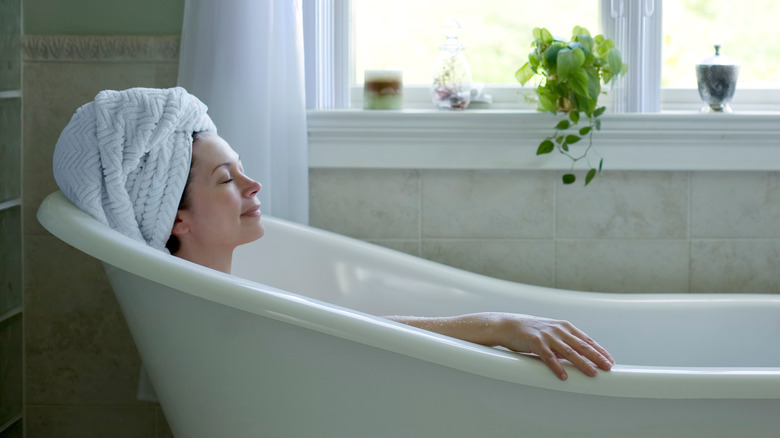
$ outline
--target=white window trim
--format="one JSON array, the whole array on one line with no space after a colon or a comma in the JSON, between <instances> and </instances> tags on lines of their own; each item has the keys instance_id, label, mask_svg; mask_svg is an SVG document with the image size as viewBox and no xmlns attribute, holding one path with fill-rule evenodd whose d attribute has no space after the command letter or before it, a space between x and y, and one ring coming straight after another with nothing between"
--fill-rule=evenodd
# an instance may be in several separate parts
<instances>
[{"instance_id":1,"label":"white window trim","mask_svg":"<svg viewBox=\"0 0 780 438\"><path fill-rule=\"evenodd\" d=\"M352 82L351 69L350 37L351 33L350 16L350 0L311 0L304 3L303 16L306 93L307 107L320 109L337 108L347 108L349 104L349 87Z\"/></svg>"},{"instance_id":2,"label":"white window trim","mask_svg":"<svg viewBox=\"0 0 780 438\"><path fill-rule=\"evenodd\" d=\"M614 94L613 103L613 111L621 113L655 113L661 111L661 96L660 92L662 56L661 52L662 28L662 0L600 0L600 22L604 36L615 41L625 63L633 66L619 82Z\"/></svg>"}]
</instances>

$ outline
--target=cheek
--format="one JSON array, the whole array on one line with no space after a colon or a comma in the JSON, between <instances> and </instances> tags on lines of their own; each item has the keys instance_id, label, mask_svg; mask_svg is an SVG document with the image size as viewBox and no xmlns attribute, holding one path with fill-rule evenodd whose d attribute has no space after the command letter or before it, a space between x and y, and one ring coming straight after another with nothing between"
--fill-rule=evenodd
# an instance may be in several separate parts
<instances>
[{"instance_id":1,"label":"cheek","mask_svg":"<svg viewBox=\"0 0 780 438\"><path fill-rule=\"evenodd\" d=\"M204 223L208 223L214 226L227 226L236 221L237 217L240 213L241 204L240 200L223 192L223 193L216 192L211 196L202 198L198 206L200 215Z\"/></svg>"}]
</instances>

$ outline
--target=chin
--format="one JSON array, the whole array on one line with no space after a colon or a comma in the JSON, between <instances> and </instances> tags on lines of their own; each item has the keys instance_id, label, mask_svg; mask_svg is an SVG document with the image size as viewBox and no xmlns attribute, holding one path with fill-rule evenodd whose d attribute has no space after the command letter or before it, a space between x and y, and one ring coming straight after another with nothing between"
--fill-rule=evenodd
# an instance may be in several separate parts
<instances>
[{"instance_id":1,"label":"chin","mask_svg":"<svg viewBox=\"0 0 780 438\"><path fill-rule=\"evenodd\" d=\"M242 224L241 234L239 238L242 244L250 243L264 236L265 232L265 227L259 217L256 222Z\"/></svg>"},{"instance_id":2,"label":"chin","mask_svg":"<svg viewBox=\"0 0 780 438\"><path fill-rule=\"evenodd\" d=\"M254 231L252 239L249 241L253 241L258 239L264 236L265 232L265 228L262 222L258 222L257 226Z\"/></svg>"}]
</instances>

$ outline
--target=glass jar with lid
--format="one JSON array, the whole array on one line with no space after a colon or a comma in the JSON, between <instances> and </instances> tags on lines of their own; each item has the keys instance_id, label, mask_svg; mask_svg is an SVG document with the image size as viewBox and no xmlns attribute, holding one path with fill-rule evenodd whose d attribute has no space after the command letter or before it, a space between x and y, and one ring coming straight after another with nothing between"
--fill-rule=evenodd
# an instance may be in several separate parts
<instances>
[{"instance_id":1,"label":"glass jar with lid","mask_svg":"<svg viewBox=\"0 0 780 438\"><path fill-rule=\"evenodd\" d=\"M432 99L435 106L440 109L446 109L461 110L467 108L471 100L472 77L469 64L464 53L464 46L457 41L461 31L461 27L458 21L454 19L448 19L443 24L442 31L447 39L445 43L439 46L439 53L433 70Z\"/></svg>"},{"instance_id":2,"label":"glass jar with lid","mask_svg":"<svg viewBox=\"0 0 780 438\"><path fill-rule=\"evenodd\" d=\"M698 86L698 90L701 98L706 105L702 110L704 112L732 112L729 102L731 101L735 92L740 66L730 58L720 53L721 45L715 45L715 54L703 59L700 63L696 65L696 71Z\"/></svg>"}]
</instances>

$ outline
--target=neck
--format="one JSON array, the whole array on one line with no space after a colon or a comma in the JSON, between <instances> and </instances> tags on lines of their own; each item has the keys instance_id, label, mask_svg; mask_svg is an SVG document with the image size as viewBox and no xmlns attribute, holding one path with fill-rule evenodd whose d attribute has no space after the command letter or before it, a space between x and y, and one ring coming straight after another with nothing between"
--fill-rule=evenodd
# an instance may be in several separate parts
<instances>
[{"instance_id":1,"label":"neck","mask_svg":"<svg viewBox=\"0 0 780 438\"><path fill-rule=\"evenodd\" d=\"M231 270L233 249L212 248L208 250L196 250L183 246L173 255L210 268L229 274Z\"/></svg>"}]
</instances>

